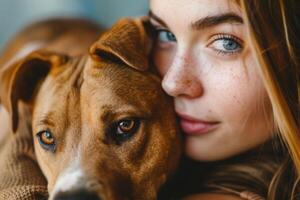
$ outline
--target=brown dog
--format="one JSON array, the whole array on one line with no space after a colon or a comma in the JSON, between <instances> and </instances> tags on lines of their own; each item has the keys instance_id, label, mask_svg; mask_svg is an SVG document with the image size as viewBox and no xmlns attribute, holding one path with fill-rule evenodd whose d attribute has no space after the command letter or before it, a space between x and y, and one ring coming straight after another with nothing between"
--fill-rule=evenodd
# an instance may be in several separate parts
<instances>
[{"instance_id":1,"label":"brown dog","mask_svg":"<svg viewBox=\"0 0 300 200\"><path fill-rule=\"evenodd\" d=\"M96 41L96 37L101 31L93 24L81 21L67 20L43 23L30 27L12 42L1 60L2 67L0 75L1 86L0 91L1 101L4 107L1 112L3 116L2 121L6 124L11 122L13 131L18 134L28 127L33 137L36 158L40 167L48 182L49 199L54 200L81 199L156 199L157 192L175 169L180 155L180 144L176 122L171 99L162 91L159 78L148 66L147 58L149 50L149 43L144 27L144 20L123 19ZM27 56L28 50L37 50ZM7 127L4 132L12 132Z\"/></svg>"}]
</instances>

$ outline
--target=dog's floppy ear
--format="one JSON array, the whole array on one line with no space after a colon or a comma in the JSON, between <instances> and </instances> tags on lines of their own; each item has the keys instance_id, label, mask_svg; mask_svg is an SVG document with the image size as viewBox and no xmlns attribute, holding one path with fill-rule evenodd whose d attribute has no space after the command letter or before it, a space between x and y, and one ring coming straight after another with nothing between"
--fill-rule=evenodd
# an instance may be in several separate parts
<instances>
[{"instance_id":1,"label":"dog's floppy ear","mask_svg":"<svg viewBox=\"0 0 300 200\"><path fill-rule=\"evenodd\" d=\"M107 58L116 58L133 68L142 71L148 70L148 56L150 49L150 40L147 34L146 28L147 24L147 17L134 19L128 18L122 19L115 24L112 28L102 35L98 41L94 43L90 49L90 54L95 60L99 60Z\"/></svg>"},{"instance_id":2,"label":"dog's floppy ear","mask_svg":"<svg viewBox=\"0 0 300 200\"><path fill-rule=\"evenodd\" d=\"M59 66L67 61L67 56L52 52L39 50L30 54L7 68L7 70L2 72L1 77L2 82L0 87L2 103L6 108L9 112L11 116L12 128L13 132L16 132L18 127L19 122L19 118L18 101L20 100L28 104L31 101L37 86L40 80L44 78L48 73L52 67Z\"/></svg>"}]
</instances>

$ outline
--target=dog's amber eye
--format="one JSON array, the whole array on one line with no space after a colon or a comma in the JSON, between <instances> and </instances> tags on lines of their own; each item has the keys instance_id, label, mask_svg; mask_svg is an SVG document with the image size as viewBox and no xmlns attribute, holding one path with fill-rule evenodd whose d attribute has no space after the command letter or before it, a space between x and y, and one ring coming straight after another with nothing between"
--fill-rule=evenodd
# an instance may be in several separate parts
<instances>
[{"instance_id":1,"label":"dog's amber eye","mask_svg":"<svg viewBox=\"0 0 300 200\"><path fill-rule=\"evenodd\" d=\"M115 141L119 144L119 143L127 140L128 139L136 133L140 125L140 120L138 119L124 119L115 123L110 127L108 131L109 133Z\"/></svg>"},{"instance_id":2,"label":"dog's amber eye","mask_svg":"<svg viewBox=\"0 0 300 200\"><path fill-rule=\"evenodd\" d=\"M49 130L45 130L47 131L42 131L37 134L37 137L40 144L44 149L50 151L54 151L55 149L55 139L52 134Z\"/></svg>"},{"instance_id":3,"label":"dog's amber eye","mask_svg":"<svg viewBox=\"0 0 300 200\"><path fill-rule=\"evenodd\" d=\"M136 122L133 120L122 120L124 121L120 121L118 125L118 133L122 133L120 134L130 132L134 127L135 129Z\"/></svg>"}]
</instances>

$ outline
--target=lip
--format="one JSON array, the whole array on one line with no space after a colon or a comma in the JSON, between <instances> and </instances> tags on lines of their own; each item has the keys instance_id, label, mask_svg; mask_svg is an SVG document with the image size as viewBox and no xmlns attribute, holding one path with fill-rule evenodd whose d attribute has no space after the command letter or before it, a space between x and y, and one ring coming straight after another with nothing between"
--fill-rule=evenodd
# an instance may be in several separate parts
<instances>
[{"instance_id":1,"label":"lip","mask_svg":"<svg viewBox=\"0 0 300 200\"><path fill-rule=\"evenodd\" d=\"M214 130L220 123L221 122L215 121L206 121L201 119L197 119L188 115L177 113L180 119L180 124L183 131L186 135L201 135L206 134Z\"/></svg>"}]
</instances>

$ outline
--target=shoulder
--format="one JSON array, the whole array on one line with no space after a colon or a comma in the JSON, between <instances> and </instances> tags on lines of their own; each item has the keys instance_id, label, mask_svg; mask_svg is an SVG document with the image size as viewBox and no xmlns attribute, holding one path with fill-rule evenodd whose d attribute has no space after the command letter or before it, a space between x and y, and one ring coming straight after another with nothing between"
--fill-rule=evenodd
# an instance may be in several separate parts
<instances>
[{"instance_id":1,"label":"shoulder","mask_svg":"<svg viewBox=\"0 0 300 200\"><path fill-rule=\"evenodd\" d=\"M218 194L212 194L206 193L208 194L195 194L184 198L181 200L213 200L211 199L216 200L246 200L242 198L241 197L232 195Z\"/></svg>"}]
</instances>

